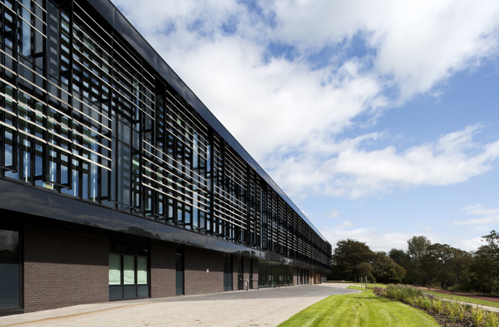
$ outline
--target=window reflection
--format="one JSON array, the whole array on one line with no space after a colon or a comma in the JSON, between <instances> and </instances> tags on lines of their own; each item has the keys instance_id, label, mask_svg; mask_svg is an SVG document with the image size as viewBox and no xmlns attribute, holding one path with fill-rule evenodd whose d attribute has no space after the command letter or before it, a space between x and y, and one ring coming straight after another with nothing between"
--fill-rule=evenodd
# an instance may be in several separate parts
<instances>
[{"instance_id":1,"label":"window reflection","mask_svg":"<svg viewBox=\"0 0 499 327\"><path fill-rule=\"evenodd\" d=\"M20 308L20 263L19 258L20 254L19 247L19 233L15 231L0 230L0 305L0 309Z\"/></svg>"}]
</instances>

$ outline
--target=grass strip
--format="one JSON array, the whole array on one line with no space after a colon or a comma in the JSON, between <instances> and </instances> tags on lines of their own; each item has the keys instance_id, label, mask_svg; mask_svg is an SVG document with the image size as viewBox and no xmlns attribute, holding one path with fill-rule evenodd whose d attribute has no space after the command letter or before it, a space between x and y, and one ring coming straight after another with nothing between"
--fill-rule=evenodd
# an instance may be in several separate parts
<instances>
[{"instance_id":1,"label":"grass strip","mask_svg":"<svg viewBox=\"0 0 499 327\"><path fill-rule=\"evenodd\" d=\"M477 299L464 296L460 296L456 295L442 293L440 292L423 290L423 292L443 298L473 304L477 304L486 306L495 307L499 308L499 303L490 301Z\"/></svg>"},{"instance_id":2,"label":"grass strip","mask_svg":"<svg viewBox=\"0 0 499 327\"><path fill-rule=\"evenodd\" d=\"M286 321L279 325L279 327L307 327L332 326L339 327L343 326L348 327L364 326L377 327L403 326L410 327L440 327L434 318L419 310L395 300L375 296L372 292L364 293L344 295L333 295L301 311Z\"/></svg>"}]
</instances>

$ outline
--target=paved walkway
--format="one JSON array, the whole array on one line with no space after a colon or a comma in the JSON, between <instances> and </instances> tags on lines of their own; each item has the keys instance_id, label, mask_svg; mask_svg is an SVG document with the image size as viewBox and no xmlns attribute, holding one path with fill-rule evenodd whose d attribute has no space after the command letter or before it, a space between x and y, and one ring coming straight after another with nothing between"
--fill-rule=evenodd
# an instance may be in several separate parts
<instances>
[{"instance_id":1,"label":"paved walkway","mask_svg":"<svg viewBox=\"0 0 499 327\"><path fill-rule=\"evenodd\" d=\"M103 326L109 327L168 326L225 326L229 327L244 326L276 326L307 307L331 295L350 294L361 291L346 289L350 284L322 284L320 285L307 285L292 287L231 292L189 296L124 301L75 306L51 310L4 317L0 317L0 326L58 327Z\"/></svg>"}]
</instances>

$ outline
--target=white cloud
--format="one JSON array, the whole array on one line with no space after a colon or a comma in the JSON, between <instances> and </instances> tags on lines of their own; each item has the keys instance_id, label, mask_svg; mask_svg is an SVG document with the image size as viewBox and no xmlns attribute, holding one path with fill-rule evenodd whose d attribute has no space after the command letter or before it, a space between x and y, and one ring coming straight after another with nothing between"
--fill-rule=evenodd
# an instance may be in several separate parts
<instances>
[{"instance_id":1,"label":"white cloud","mask_svg":"<svg viewBox=\"0 0 499 327\"><path fill-rule=\"evenodd\" d=\"M273 1L273 8L276 12L277 30L279 37L308 51L344 41L351 42L354 37L359 35L376 52L374 60L375 69L379 74L391 76L400 89L403 96L408 97L421 92L426 92L454 72L464 69L497 51L497 33L499 9L499 3L493 0L477 2L468 0L445 0L436 2L431 0L407 1L385 0L380 1L358 0L345 2L337 1L289 1Z\"/></svg>"},{"instance_id":2,"label":"white cloud","mask_svg":"<svg viewBox=\"0 0 499 327\"><path fill-rule=\"evenodd\" d=\"M397 232L388 230L382 231L372 227L358 227L349 221L345 221L340 224L331 228L325 228L321 229L321 232L334 248L339 240L353 239L365 243L374 251L383 251L388 252L393 248L407 250L407 241L413 236L418 234L403 232Z\"/></svg>"},{"instance_id":3,"label":"white cloud","mask_svg":"<svg viewBox=\"0 0 499 327\"><path fill-rule=\"evenodd\" d=\"M448 244L453 247L466 251L476 251L480 246L484 244L481 240L481 237L474 237L468 238L457 232L449 234L420 229L416 231L395 231L391 229L384 229L380 227L360 227L349 221L345 221L333 227L324 228L320 231L330 243L334 249L339 240L353 239L365 243L374 251L384 251L388 253L393 248L407 251L407 241L414 236L424 235L433 243Z\"/></svg>"},{"instance_id":4,"label":"white cloud","mask_svg":"<svg viewBox=\"0 0 499 327\"><path fill-rule=\"evenodd\" d=\"M480 205L471 205L465 208L465 212L471 215L476 216L480 216L479 218L475 218L467 220L455 220L454 223L456 225L470 225L478 228L483 231L491 230L493 227L499 223L499 209L486 209L482 207L484 206Z\"/></svg>"},{"instance_id":5,"label":"white cloud","mask_svg":"<svg viewBox=\"0 0 499 327\"><path fill-rule=\"evenodd\" d=\"M340 211L336 210L331 210L324 215L325 218L329 218L333 219L337 217L341 214Z\"/></svg>"},{"instance_id":6,"label":"white cloud","mask_svg":"<svg viewBox=\"0 0 499 327\"><path fill-rule=\"evenodd\" d=\"M424 185L443 186L462 182L491 170L499 157L499 141L483 145L474 144L472 138L479 128L475 126L468 126L463 130L443 135L437 141L412 147L400 153L393 145L381 149L369 151L363 147L363 142L381 137L379 133L335 143L330 141L327 146L307 144L297 152L299 154L281 159L273 157L272 173L277 182L294 195L318 193L326 193L337 196L344 196L352 198L374 194L381 191L389 191L396 187L412 187Z\"/></svg>"},{"instance_id":7,"label":"white cloud","mask_svg":"<svg viewBox=\"0 0 499 327\"><path fill-rule=\"evenodd\" d=\"M481 241L481 237L473 237L475 238L466 239L462 239L456 240L455 247L465 251L476 251L479 247L483 245L483 242Z\"/></svg>"},{"instance_id":8,"label":"white cloud","mask_svg":"<svg viewBox=\"0 0 499 327\"><path fill-rule=\"evenodd\" d=\"M438 93L438 86L456 72L472 68L485 58L497 55L499 11L499 1L433 1L357 0L348 2L314 1L259 1L260 10L249 10L245 4L234 0L165 2L158 0L143 1L141 10L136 10L136 0L114 0L118 6L153 46L256 160L263 165L288 194L303 197L316 193L355 198L390 191L394 188L427 185L448 185L462 182L491 170L499 156L499 141L483 145L474 143L472 137L479 127L470 126L442 136L437 140L405 149L388 146L373 151L366 143L387 139L381 131L342 139L342 133L353 127L373 124L381 111L425 92ZM318 70L307 58L328 47L337 49ZM293 48L293 59L269 55L269 45L273 42ZM357 41L366 51L346 56ZM397 97L392 96L394 88L401 94Z\"/></svg>"}]
</instances>

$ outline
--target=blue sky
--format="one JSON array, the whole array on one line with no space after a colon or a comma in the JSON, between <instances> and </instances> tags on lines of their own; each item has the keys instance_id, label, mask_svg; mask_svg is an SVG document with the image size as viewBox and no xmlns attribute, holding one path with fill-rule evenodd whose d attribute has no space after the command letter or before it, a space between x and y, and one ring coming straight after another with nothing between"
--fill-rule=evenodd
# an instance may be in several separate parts
<instances>
[{"instance_id":1,"label":"blue sky","mask_svg":"<svg viewBox=\"0 0 499 327\"><path fill-rule=\"evenodd\" d=\"M210 1L114 0L115 4L146 39L279 185L334 246L338 240L352 238L366 243L374 250L406 249L408 238L423 234L433 241L472 251L481 246L480 237L499 227L499 74L499 1L426 1L368 0L340 1L318 0L247 1L217 0Z\"/></svg>"}]
</instances>

